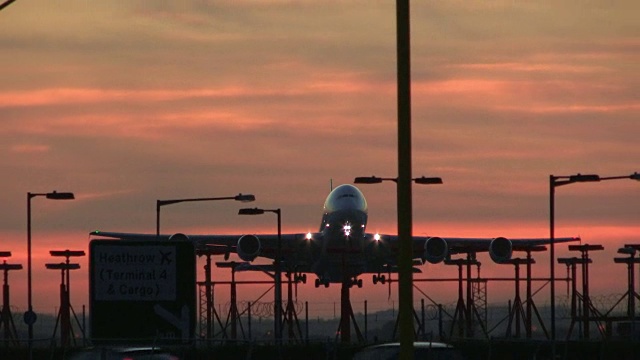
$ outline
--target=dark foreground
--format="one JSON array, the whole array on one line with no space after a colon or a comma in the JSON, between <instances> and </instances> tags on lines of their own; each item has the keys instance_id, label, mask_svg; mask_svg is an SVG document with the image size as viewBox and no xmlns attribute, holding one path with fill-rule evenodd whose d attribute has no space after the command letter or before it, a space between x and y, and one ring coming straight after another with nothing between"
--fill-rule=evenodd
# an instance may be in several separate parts
<instances>
[{"instance_id":1,"label":"dark foreground","mask_svg":"<svg viewBox=\"0 0 640 360\"><path fill-rule=\"evenodd\" d=\"M230 345L190 347L172 347L168 348L180 359L190 360L203 359L243 359L247 360L286 359L324 360L331 359L351 359L355 353L364 347L363 345L342 345L334 343L317 343L306 345L284 345L279 348L272 345ZM472 360L497 359L553 359L553 348L552 343L547 341L499 340L471 340L450 343L462 352L466 359ZM588 360L621 359L625 360L640 359L640 341L573 341L571 342L557 342L555 348L555 359L580 360ZM33 360L62 360L69 359L78 349L63 349L35 348L33 354ZM0 359L14 360L28 359L27 348L1 347L0 352Z\"/></svg>"}]
</instances>

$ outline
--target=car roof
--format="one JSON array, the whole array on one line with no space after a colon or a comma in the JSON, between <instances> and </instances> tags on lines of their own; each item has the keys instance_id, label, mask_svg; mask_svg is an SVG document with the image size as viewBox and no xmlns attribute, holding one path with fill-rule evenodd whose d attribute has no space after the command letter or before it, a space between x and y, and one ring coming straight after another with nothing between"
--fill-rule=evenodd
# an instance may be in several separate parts
<instances>
[{"instance_id":1,"label":"car roof","mask_svg":"<svg viewBox=\"0 0 640 360\"><path fill-rule=\"evenodd\" d=\"M104 350L109 351L122 353L123 352L162 352L166 351L166 349L154 346L135 346L117 345L113 346L106 345L102 346L95 346L82 349L82 351L100 351Z\"/></svg>"},{"instance_id":2,"label":"car roof","mask_svg":"<svg viewBox=\"0 0 640 360\"><path fill-rule=\"evenodd\" d=\"M437 342L424 342L420 341L418 342L414 342L413 344L414 348L454 348L450 345L445 343ZM368 347L366 348L371 348L394 347L399 347L401 343L397 342L389 342L391 343L386 343L374 345Z\"/></svg>"}]
</instances>

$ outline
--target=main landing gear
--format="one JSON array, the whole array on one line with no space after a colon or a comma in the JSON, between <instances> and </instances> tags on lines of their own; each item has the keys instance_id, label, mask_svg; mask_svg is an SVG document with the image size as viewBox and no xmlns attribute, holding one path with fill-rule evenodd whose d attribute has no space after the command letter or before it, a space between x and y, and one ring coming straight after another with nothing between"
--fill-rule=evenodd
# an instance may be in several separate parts
<instances>
[{"instance_id":1,"label":"main landing gear","mask_svg":"<svg viewBox=\"0 0 640 360\"><path fill-rule=\"evenodd\" d=\"M386 277L387 276L378 274L379 275L373 275L373 284L377 284L379 281L381 284L385 284L386 280Z\"/></svg>"},{"instance_id":2,"label":"main landing gear","mask_svg":"<svg viewBox=\"0 0 640 360\"><path fill-rule=\"evenodd\" d=\"M316 279L315 280L315 287L317 288L321 286L319 285L323 285L326 288L330 287L329 286L329 281L325 279L322 279L318 278Z\"/></svg>"},{"instance_id":3,"label":"main landing gear","mask_svg":"<svg viewBox=\"0 0 640 360\"><path fill-rule=\"evenodd\" d=\"M297 282L301 282L304 284L306 284L307 279L307 275L303 273L296 273L294 277L294 281ZM316 287L318 287L317 285Z\"/></svg>"},{"instance_id":4,"label":"main landing gear","mask_svg":"<svg viewBox=\"0 0 640 360\"><path fill-rule=\"evenodd\" d=\"M349 287L357 286L358 288L362 288L363 284L363 283L362 279L358 279L354 277L350 279L345 281L345 284ZM315 281L315 287L317 288L321 286L322 285L326 288L330 287L329 286L329 282L327 279L323 279L317 278Z\"/></svg>"}]
</instances>

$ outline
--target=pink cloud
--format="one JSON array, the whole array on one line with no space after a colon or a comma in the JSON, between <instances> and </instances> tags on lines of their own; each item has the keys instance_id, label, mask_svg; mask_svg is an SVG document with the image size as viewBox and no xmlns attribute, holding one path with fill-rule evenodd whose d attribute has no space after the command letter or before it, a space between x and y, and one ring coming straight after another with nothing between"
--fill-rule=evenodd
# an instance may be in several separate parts
<instances>
[{"instance_id":1,"label":"pink cloud","mask_svg":"<svg viewBox=\"0 0 640 360\"><path fill-rule=\"evenodd\" d=\"M485 63L465 64L445 66L455 69L470 70L492 71L499 72L522 72L559 73L574 73L578 74L610 72L611 70L605 66L589 65L581 65L557 63L514 62L507 62L505 63Z\"/></svg>"},{"instance_id":2,"label":"pink cloud","mask_svg":"<svg viewBox=\"0 0 640 360\"><path fill-rule=\"evenodd\" d=\"M252 94L257 92L249 88L229 87L220 90L200 89L178 90L133 90L111 89L69 88L56 88L22 91L4 91L0 102L0 107L25 106L36 106L62 104L87 103L122 101L140 102L153 101L163 101L181 99L195 97L227 97Z\"/></svg>"},{"instance_id":3,"label":"pink cloud","mask_svg":"<svg viewBox=\"0 0 640 360\"><path fill-rule=\"evenodd\" d=\"M18 144L10 147L10 152L15 153L22 153L26 154L31 153L45 153L50 151L50 147L49 145L37 144Z\"/></svg>"}]
</instances>

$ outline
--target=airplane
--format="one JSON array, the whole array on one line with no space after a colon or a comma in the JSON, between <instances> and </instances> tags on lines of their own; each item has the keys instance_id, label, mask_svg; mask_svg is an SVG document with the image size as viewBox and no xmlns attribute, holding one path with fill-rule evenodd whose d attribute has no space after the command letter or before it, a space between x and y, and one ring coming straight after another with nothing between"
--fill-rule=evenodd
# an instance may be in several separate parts
<instances>
[{"instance_id":1,"label":"airplane","mask_svg":"<svg viewBox=\"0 0 640 360\"><path fill-rule=\"evenodd\" d=\"M316 274L315 286L328 287L330 283L345 283L362 287L362 279L357 278L363 274L373 274L373 283L385 282L385 273L397 273L398 236L367 232L368 206L363 193L354 185L344 184L334 188L326 198L319 232L280 234L280 264L289 274L294 273L306 282L306 273ZM473 254L487 251L495 263L505 263L511 259L513 251L540 250L550 243L549 238L524 238L510 240L504 237L486 238L466 238L427 236L413 236L414 272L422 272L417 267L427 262L436 264L449 259L456 254ZM194 242L197 249L206 249L212 253L225 255L226 260L232 251L249 264L259 257L273 259L277 257L279 234L211 235L186 235L182 234L164 235L93 231L89 235L124 240L165 240L188 239ZM581 241L579 237L554 238L555 243ZM255 266L254 270L273 269L273 266Z\"/></svg>"}]
</instances>

